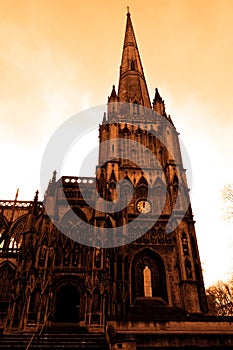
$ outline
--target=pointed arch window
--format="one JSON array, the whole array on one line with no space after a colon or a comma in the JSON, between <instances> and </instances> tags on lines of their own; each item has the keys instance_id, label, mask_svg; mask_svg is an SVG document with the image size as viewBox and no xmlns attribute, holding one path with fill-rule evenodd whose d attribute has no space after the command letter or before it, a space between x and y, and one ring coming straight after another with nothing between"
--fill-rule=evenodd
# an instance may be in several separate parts
<instances>
[{"instance_id":1,"label":"pointed arch window","mask_svg":"<svg viewBox=\"0 0 233 350\"><path fill-rule=\"evenodd\" d=\"M139 104L137 100L136 99L133 103L133 114L139 114L140 113L140 109Z\"/></svg>"},{"instance_id":2,"label":"pointed arch window","mask_svg":"<svg viewBox=\"0 0 233 350\"><path fill-rule=\"evenodd\" d=\"M15 275L15 270L7 263L6 263L0 267L0 301L6 301L8 300L10 296L9 292Z\"/></svg>"},{"instance_id":3,"label":"pointed arch window","mask_svg":"<svg viewBox=\"0 0 233 350\"><path fill-rule=\"evenodd\" d=\"M140 125L139 125L135 132L135 135L138 136L142 136L143 132L143 131L140 127ZM137 101L134 101L134 105L138 104L137 103Z\"/></svg>"},{"instance_id":4,"label":"pointed arch window","mask_svg":"<svg viewBox=\"0 0 233 350\"><path fill-rule=\"evenodd\" d=\"M144 295L147 299L147 297L152 297L152 286L151 275L151 271L149 267L147 266L146 265L143 271L144 283Z\"/></svg>"},{"instance_id":5,"label":"pointed arch window","mask_svg":"<svg viewBox=\"0 0 233 350\"><path fill-rule=\"evenodd\" d=\"M167 290L166 275L164 263L159 255L149 249L145 249L137 254L136 255L133 260L132 267L132 293L133 299L142 297L146 298L153 297L151 298L160 297L163 301L168 302Z\"/></svg>"},{"instance_id":6,"label":"pointed arch window","mask_svg":"<svg viewBox=\"0 0 233 350\"><path fill-rule=\"evenodd\" d=\"M183 252L185 256L189 256L189 252L188 241L187 236L185 232L182 232L182 237L181 235L183 250Z\"/></svg>"},{"instance_id":7,"label":"pointed arch window","mask_svg":"<svg viewBox=\"0 0 233 350\"><path fill-rule=\"evenodd\" d=\"M126 123L124 127L121 131L121 134L124 136L130 136L131 134L131 133Z\"/></svg>"},{"instance_id":8,"label":"pointed arch window","mask_svg":"<svg viewBox=\"0 0 233 350\"><path fill-rule=\"evenodd\" d=\"M46 253L47 247L46 245L42 244L41 248L40 246L39 260L38 262L39 266L44 266L45 264Z\"/></svg>"},{"instance_id":9,"label":"pointed arch window","mask_svg":"<svg viewBox=\"0 0 233 350\"><path fill-rule=\"evenodd\" d=\"M134 189L132 184L130 180L128 180L129 182L129 184L124 184L126 185L122 186L121 197L119 198L122 198L122 202L125 206L130 202L131 202L133 195L133 191Z\"/></svg>"},{"instance_id":10,"label":"pointed arch window","mask_svg":"<svg viewBox=\"0 0 233 350\"><path fill-rule=\"evenodd\" d=\"M0 251L2 251L4 246L5 242L3 239L0 244Z\"/></svg>"},{"instance_id":11,"label":"pointed arch window","mask_svg":"<svg viewBox=\"0 0 233 350\"><path fill-rule=\"evenodd\" d=\"M166 200L166 188L163 183L155 185L157 186L153 189L154 198L155 198L154 204L154 208L155 212L161 214L164 208Z\"/></svg>"},{"instance_id":12,"label":"pointed arch window","mask_svg":"<svg viewBox=\"0 0 233 350\"><path fill-rule=\"evenodd\" d=\"M25 214L25 216L21 218L16 222L11 230L10 238L8 248L11 252L17 252L21 246L22 245L23 237L23 233L25 232L26 228L27 221L27 217Z\"/></svg>"},{"instance_id":13,"label":"pointed arch window","mask_svg":"<svg viewBox=\"0 0 233 350\"><path fill-rule=\"evenodd\" d=\"M139 185L136 189L136 196L138 199L142 198L146 199L148 195L148 186L147 186L143 184L141 185Z\"/></svg>"},{"instance_id":14,"label":"pointed arch window","mask_svg":"<svg viewBox=\"0 0 233 350\"><path fill-rule=\"evenodd\" d=\"M189 260L186 260L185 264L186 274L187 279L192 279L192 268L191 264Z\"/></svg>"},{"instance_id":15,"label":"pointed arch window","mask_svg":"<svg viewBox=\"0 0 233 350\"><path fill-rule=\"evenodd\" d=\"M131 70L135 71L135 62L132 60L130 65L131 69Z\"/></svg>"},{"instance_id":16,"label":"pointed arch window","mask_svg":"<svg viewBox=\"0 0 233 350\"><path fill-rule=\"evenodd\" d=\"M0 216L0 251L2 250L5 244L6 238L5 240L7 231L8 225L8 223L5 217L1 215Z\"/></svg>"},{"instance_id":17,"label":"pointed arch window","mask_svg":"<svg viewBox=\"0 0 233 350\"><path fill-rule=\"evenodd\" d=\"M18 246L17 241L12 237L11 237L9 245L9 249L13 252L17 252Z\"/></svg>"}]
</instances>

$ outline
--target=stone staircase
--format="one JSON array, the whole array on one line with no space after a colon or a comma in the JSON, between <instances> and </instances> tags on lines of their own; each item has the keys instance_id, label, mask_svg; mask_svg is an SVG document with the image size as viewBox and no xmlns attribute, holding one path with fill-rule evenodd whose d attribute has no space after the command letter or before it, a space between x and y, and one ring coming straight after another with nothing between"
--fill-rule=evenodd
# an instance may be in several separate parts
<instances>
[{"instance_id":1,"label":"stone staircase","mask_svg":"<svg viewBox=\"0 0 233 350\"><path fill-rule=\"evenodd\" d=\"M107 350L108 348L105 333L90 333L82 331L80 332L75 332L75 329L67 331L63 328L56 329L45 329L43 333L40 336L36 335L31 344L28 350L34 349L35 350L52 350L77 349L100 350ZM20 334L0 334L0 349L3 350L11 349L12 350L17 349L26 350L29 343L31 339L32 335L31 333L24 333Z\"/></svg>"}]
</instances>

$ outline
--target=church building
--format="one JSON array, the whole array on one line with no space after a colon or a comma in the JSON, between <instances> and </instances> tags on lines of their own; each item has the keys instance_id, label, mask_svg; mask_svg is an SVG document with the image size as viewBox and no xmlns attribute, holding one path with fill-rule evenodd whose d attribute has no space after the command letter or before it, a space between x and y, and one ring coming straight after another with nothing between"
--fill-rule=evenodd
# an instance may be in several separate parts
<instances>
[{"instance_id":1,"label":"church building","mask_svg":"<svg viewBox=\"0 0 233 350\"><path fill-rule=\"evenodd\" d=\"M33 201L5 200L0 200L0 349L123 349L127 350L182 349L233 349L233 318L209 315L186 174L183 164L178 133L170 116L166 113L165 104L157 88L152 101L149 95L130 14L128 11L118 87L113 86L107 104L107 109L99 126L99 157L95 177L74 177L69 175L57 178L55 170L49 183L43 203L38 200L38 191Z\"/></svg>"}]
</instances>

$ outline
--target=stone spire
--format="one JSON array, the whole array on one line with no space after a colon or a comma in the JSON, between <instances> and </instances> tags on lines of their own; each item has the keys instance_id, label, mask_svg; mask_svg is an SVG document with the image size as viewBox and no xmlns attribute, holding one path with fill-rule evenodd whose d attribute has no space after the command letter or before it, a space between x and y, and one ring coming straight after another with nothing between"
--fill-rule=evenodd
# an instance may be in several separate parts
<instances>
[{"instance_id":1,"label":"stone spire","mask_svg":"<svg viewBox=\"0 0 233 350\"><path fill-rule=\"evenodd\" d=\"M108 98L108 102L118 102L119 100L119 99L116 93L115 86L116 85L113 85L111 94Z\"/></svg>"},{"instance_id":2,"label":"stone spire","mask_svg":"<svg viewBox=\"0 0 233 350\"><path fill-rule=\"evenodd\" d=\"M153 110L157 113L161 115L167 116L166 115L165 109L165 105L164 101L160 95L160 94L157 88L155 90L155 96L153 102Z\"/></svg>"},{"instance_id":3,"label":"stone spire","mask_svg":"<svg viewBox=\"0 0 233 350\"><path fill-rule=\"evenodd\" d=\"M120 69L120 77L119 82L118 93L119 101L122 102L137 103L151 109L151 104L145 79L142 65L137 45L130 14L128 11L127 16L126 28L124 42L122 57Z\"/></svg>"}]
</instances>

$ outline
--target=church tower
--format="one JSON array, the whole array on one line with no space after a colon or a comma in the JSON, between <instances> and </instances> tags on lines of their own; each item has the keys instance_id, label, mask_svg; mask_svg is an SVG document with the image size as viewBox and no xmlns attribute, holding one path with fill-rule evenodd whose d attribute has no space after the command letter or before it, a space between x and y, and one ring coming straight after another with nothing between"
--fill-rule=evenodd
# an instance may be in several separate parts
<instances>
[{"instance_id":1,"label":"church tower","mask_svg":"<svg viewBox=\"0 0 233 350\"><path fill-rule=\"evenodd\" d=\"M115 301L115 316L121 316L135 318L155 317L159 319L171 315L207 312L207 307L200 261L197 244L191 207L189 201L185 171L183 167L179 143L178 134L170 118L166 114L164 102L156 88L152 107L130 15L128 12L120 71L118 94L114 85L108 101L108 114L100 127L100 151L99 158L102 165L99 178L99 184L104 177L105 188L102 194L106 200L116 200L116 192L117 182L125 179L128 183L121 190L122 196L127 195L128 185L132 186L134 195L122 214L115 217L114 226L122 225L122 229L127 228L125 233L131 243L110 250L110 264L112 273L111 277L114 281L113 288L113 297ZM167 232L173 215L173 223L177 222L175 229ZM137 218L137 226L132 229L127 226ZM135 231L138 238L134 240ZM107 158L112 159L105 162Z\"/></svg>"},{"instance_id":2,"label":"church tower","mask_svg":"<svg viewBox=\"0 0 233 350\"><path fill-rule=\"evenodd\" d=\"M118 87L113 86L99 130L99 157L95 177L83 177L63 176L57 180L55 171L46 191L44 202L38 201L38 191L32 201L0 201L0 328L5 337L0 335L7 345L7 334L21 334L21 339L30 332L32 336L27 349L39 338L45 341L44 349L63 348L73 339L73 348L80 348L85 343L87 349L89 338L96 349L123 349L132 350L141 349L195 348L224 347L233 348L232 318L209 317L186 175L183 165L178 134L170 116L166 114L165 104L157 88L151 102L130 14L128 11ZM53 347L48 346L49 338L53 343Z\"/></svg>"}]
</instances>

